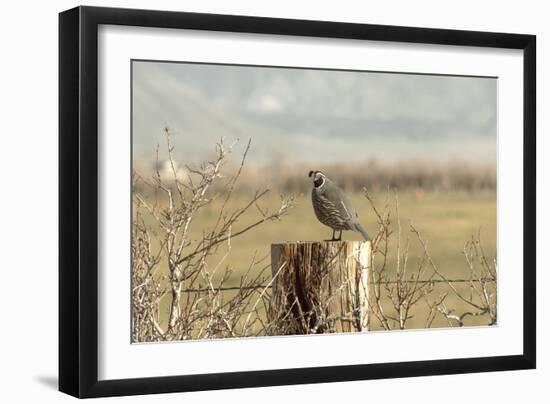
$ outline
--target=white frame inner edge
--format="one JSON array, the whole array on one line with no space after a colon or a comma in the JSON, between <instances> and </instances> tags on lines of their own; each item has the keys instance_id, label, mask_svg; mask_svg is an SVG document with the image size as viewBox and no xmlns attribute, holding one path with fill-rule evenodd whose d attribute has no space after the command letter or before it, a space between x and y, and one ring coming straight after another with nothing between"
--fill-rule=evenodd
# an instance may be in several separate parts
<instances>
[{"instance_id":1,"label":"white frame inner edge","mask_svg":"<svg viewBox=\"0 0 550 404\"><path fill-rule=\"evenodd\" d=\"M523 350L523 194L523 51L517 50L282 36L117 26L100 26L98 35L99 205L98 380L225 372L460 358L522 354ZM130 155L130 59L141 59L342 69L440 74L450 74L498 77L498 163L498 199L498 327L488 327L339 334L319 336L298 336L192 341L169 343L130 344Z\"/></svg>"}]
</instances>

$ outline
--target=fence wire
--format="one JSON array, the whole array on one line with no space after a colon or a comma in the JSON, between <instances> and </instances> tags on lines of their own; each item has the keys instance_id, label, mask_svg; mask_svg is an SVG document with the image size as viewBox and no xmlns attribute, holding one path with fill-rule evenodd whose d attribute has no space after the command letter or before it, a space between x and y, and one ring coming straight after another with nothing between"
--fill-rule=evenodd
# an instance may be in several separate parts
<instances>
[{"instance_id":1,"label":"fence wire","mask_svg":"<svg viewBox=\"0 0 550 404\"><path fill-rule=\"evenodd\" d=\"M457 279L445 280L441 279L429 280L388 280L375 282L384 285L390 284L405 283L409 284L414 283L424 284L428 283L432 284L445 283L470 283L474 282L478 283L485 282L496 282L496 279L490 278L483 278L481 279ZM195 288L183 289L181 293L205 293L215 291L231 291L240 290L263 289L271 289L273 285L265 284L257 284L259 285L237 286L233 286L213 288Z\"/></svg>"}]
</instances>

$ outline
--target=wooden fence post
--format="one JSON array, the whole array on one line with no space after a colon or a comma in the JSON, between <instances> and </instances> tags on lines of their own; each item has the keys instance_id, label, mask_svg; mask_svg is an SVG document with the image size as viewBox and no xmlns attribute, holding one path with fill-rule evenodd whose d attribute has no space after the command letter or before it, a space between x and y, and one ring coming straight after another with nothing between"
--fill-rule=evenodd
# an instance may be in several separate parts
<instances>
[{"instance_id":1,"label":"wooden fence post","mask_svg":"<svg viewBox=\"0 0 550 404\"><path fill-rule=\"evenodd\" d=\"M268 318L278 334L301 334L364 331L368 330L368 284L371 255L371 243L360 241L324 241L320 242L294 242L271 245L271 260L273 281L271 303L268 312Z\"/></svg>"}]
</instances>

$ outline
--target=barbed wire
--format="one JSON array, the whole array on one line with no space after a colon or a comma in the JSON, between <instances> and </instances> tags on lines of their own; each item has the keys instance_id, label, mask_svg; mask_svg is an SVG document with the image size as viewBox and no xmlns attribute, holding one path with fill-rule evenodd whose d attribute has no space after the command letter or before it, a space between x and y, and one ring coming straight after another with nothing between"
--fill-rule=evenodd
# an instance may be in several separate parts
<instances>
[{"instance_id":1,"label":"barbed wire","mask_svg":"<svg viewBox=\"0 0 550 404\"><path fill-rule=\"evenodd\" d=\"M424 284L429 283L433 284L442 283L469 283L474 282L478 283L483 282L496 282L496 279L492 278L483 278L479 279L456 279L446 280L442 279L422 280L388 280L375 282L384 285L388 284L407 283L419 283ZM229 291L240 290L263 289L271 289L273 285L265 284L267 285L259 284L258 285L238 286L232 286L213 288L195 288L183 289L181 293L203 293L215 291Z\"/></svg>"}]
</instances>

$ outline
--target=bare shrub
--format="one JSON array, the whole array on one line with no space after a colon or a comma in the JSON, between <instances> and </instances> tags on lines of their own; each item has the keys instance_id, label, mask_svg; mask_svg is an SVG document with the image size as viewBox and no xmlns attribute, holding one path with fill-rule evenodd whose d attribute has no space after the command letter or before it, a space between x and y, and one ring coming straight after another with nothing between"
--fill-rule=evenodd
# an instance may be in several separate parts
<instances>
[{"instance_id":1,"label":"bare shrub","mask_svg":"<svg viewBox=\"0 0 550 404\"><path fill-rule=\"evenodd\" d=\"M243 336L238 326L256 290L256 285L264 281L263 273L266 267L258 269L265 259L252 258L247 273L241 278L240 286L231 293L223 291L226 282L231 276L231 269L222 265L230 251L232 240L268 222L281 219L293 204L292 198L282 198L279 208L273 211L261 208L260 202L270 189L257 190L243 206L230 211L227 207L243 168L250 146L249 141L239 166L228 179L221 172L233 145L226 146L222 140L216 145L216 158L197 167L186 166L187 176L183 179L172 156L171 131L166 127L165 136L172 177L169 181L157 170L153 178L147 179L134 172L134 183L141 183L141 189L149 188L147 195L134 188L133 249L132 253L133 271L132 299L133 303L133 338L135 342L159 340L179 340L193 338L211 338ZM223 201L213 228L203 230L200 239L191 239L190 232L196 214L212 203L216 197ZM208 265L207 258L217 253L221 245L227 246L227 252L213 268ZM254 209L258 212L258 219L251 223L239 224L243 214ZM161 301L168 298L168 324L160 324ZM169 269L162 276L159 267L164 265ZM215 193L209 191L217 185ZM157 245L153 246L152 237Z\"/></svg>"},{"instance_id":2,"label":"bare shrub","mask_svg":"<svg viewBox=\"0 0 550 404\"><path fill-rule=\"evenodd\" d=\"M370 285L372 292L369 296L368 302L371 318L377 320L384 330L407 329L407 323L413 316L411 312L419 303L424 302L428 308L424 324L424 328L430 328L438 314L444 317L450 327L463 326L466 317L487 316L487 325L495 325L497 320L496 281L496 260L490 262L486 257L481 244L479 235L466 243L463 252L469 275L467 279L449 279L432 260L427 243L414 225L410 222L404 246L402 244L402 234L397 193L394 193L394 199L392 204L388 191L383 210L379 210L365 187L365 197L370 203L378 223L378 231L372 242L371 272ZM460 312L445 305L449 295L454 295L470 309ZM409 250L412 242L420 243L422 255L417 257L415 266L411 269ZM395 251L390 251L389 246L393 233L391 229L392 220L396 220L397 230ZM390 274L386 258L392 253L397 255L395 271ZM447 289L434 298L435 284L443 284ZM461 291L456 284L468 284L468 294Z\"/></svg>"},{"instance_id":3,"label":"bare shrub","mask_svg":"<svg viewBox=\"0 0 550 404\"><path fill-rule=\"evenodd\" d=\"M474 237L464 245L463 252L469 271L469 279L463 281L468 285L468 290L466 293L459 290L451 280L441 273L429 255L427 255L429 263L433 270L433 273L439 277L448 287L448 291L440 295L435 304L428 302L427 303L431 311L436 310L447 319L449 326L464 326L464 322L467 317L475 317L487 315L488 319L487 325L495 325L497 322L497 295L496 291L497 273L496 260L489 262L484 253L480 240L480 235L478 234L477 238ZM460 312L457 310L446 306L445 301L449 294L453 294L469 308ZM416 229L412 228L425 249L427 251L426 243L421 237Z\"/></svg>"},{"instance_id":4,"label":"bare shrub","mask_svg":"<svg viewBox=\"0 0 550 404\"><path fill-rule=\"evenodd\" d=\"M428 296L433 291L433 285L430 281L434 273L426 274L425 264L426 256L421 257L416 267L411 271L408 264L409 250L411 240L408 234L403 251L401 244L401 223L399 217L399 206L397 194L395 194L393 209L388 193L383 211L379 211L365 187L365 196L371 205L377 218L379 229L372 243L371 276L372 293L369 299L369 306L371 313L386 331L394 328L405 329L407 322L411 317L410 312L411 308L417 304L421 298ZM397 244L395 253L397 257L394 279L390 278L388 271L387 258L390 253L389 244L392 233L391 228L392 212L395 212L397 223ZM391 307L388 311L384 306L384 293L391 303Z\"/></svg>"}]
</instances>

